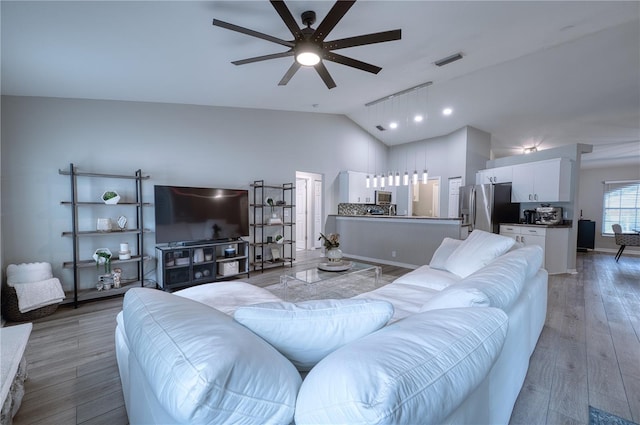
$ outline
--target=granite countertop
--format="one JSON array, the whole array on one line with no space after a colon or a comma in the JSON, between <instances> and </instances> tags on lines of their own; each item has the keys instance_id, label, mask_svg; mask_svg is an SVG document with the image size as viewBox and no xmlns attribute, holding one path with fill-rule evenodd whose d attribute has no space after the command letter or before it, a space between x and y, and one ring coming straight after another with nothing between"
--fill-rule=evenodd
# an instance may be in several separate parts
<instances>
[{"instance_id":1,"label":"granite countertop","mask_svg":"<svg viewBox=\"0 0 640 425\"><path fill-rule=\"evenodd\" d=\"M554 225L546 224L534 224L512 223L501 223L501 225L515 226L520 227L529 227L550 228L571 228L573 224L569 223L566 223Z\"/></svg>"},{"instance_id":2,"label":"granite countertop","mask_svg":"<svg viewBox=\"0 0 640 425\"><path fill-rule=\"evenodd\" d=\"M329 216L342 217L368 218L372 218L391 219L389 218L398 219L418 219L441 220L455 220L459 221L462 219L457 217L455 218L438 217L420 216L413 216L391 215L383 215L361 214L357 215L341 214L329 214Z\"/></svg>"}]
</instances>

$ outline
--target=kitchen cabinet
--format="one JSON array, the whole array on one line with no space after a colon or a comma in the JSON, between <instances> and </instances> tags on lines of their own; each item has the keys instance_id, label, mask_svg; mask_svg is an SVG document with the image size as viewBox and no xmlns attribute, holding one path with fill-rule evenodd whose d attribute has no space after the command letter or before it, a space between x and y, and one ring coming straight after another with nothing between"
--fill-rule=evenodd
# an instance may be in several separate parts
<instances>
[{"instance_id":1,"label":"kitchen cabinet","mask_svg":"<svg viewBox=\"0 0 640 425\"><path fill-rule=\"evenodd\" d=\"M476 184L499 183L505 183L512 182L513 175L512 166L505 166L503 167L498 167L490 169L481 170L476 173Z\"/></svg>"},{"instance_id":2,"label":"kitchen cabinet","mask_svg":"<svg viewBox=\"0 0 640 425\"><path fill-rule=\"evenodd\" d=\"M569 233L569 228L564 227L560 228L533 226L520 226L502 224L500 227L500 234L512 238L526 246L537 245L543 248L544 255L542 267L546 269L549 274L567 273Z\"/></svg>"},{"instance_id":3,"label":"kitchen cabinet","mask_svg":"<svg viewBox=\"0 0 640 425\"><path fill-rule=\"evenodd\" d=\"M373 204L375 201L375 188L366 188L366 178L367 174L362 172L348 171L341 171L339 177L339 203L358 203Z\"/></svg>"},{"instance_id":4,"label":"kitchen cabinet","mask_svg":"<svg viewBox=\"0 0 640 425\"><path fill-rule=\"evenodd\" d=\"M512 185L512 202L570 202L571 171L571 161L566 158L558 158L549 160L540 161L516 165L512 167L513 174Z\"/></svg>"}]
</instances>

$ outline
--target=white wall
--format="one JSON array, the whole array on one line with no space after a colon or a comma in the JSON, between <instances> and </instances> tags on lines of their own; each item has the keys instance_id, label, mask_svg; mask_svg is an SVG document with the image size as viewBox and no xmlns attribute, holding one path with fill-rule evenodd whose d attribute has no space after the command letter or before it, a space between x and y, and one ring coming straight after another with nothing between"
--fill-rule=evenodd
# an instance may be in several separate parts
<instances>
[{"instance_id":1,"label":"white wall","mask_svg":"<svg viewBox=\"0 0 640 425\"><path fill-rule=\"evenodd\" d=\"M582 210L582 218L596 221L595 250L616 251L620 247L615 244L614 238L609 236L602 236L603 199L604 193L604 181L633 180L640 180L640 167L637 165L631 165L620 167L592 168L580 170L580 189L578 210ZM640 254L640 248L626 247L624 252L633 251Z\"/></svg>"},{"instance_id":2,"label":"white wall","mask_svg":"<svg viewBox=\"0 0 640 425\"><path fill-rule=\"evenodd\" d=\"M420 175L426 164L430 177L441 177L441 182L447 182L450 177L464 177L467 172L467 148L468 126L447 135L395 146L390 149L389 165L394 173L397 169L402 174L406 170L411 174L415 167ZM441 186L440 195L440 217L448 217L448 187ZM475 182L475 170L473 180L470 182Z\"/></svg>"},{"instance_id":3,"label":"white wall","mask_svg":"<svg viewBox=\"0 0 640 425\"><path fill-rule=\"evenodd\" d=\"M2 264L41 261L51 262L56 276L62 279L66 290L72 287L72 271L61 269L62 262L71 260L72 240L60 236L71 227L71 207L59 205L62 200L70 200L69 177L60 175L57 170L68 168L70 162L85 171L131 174L139 168L152 177L144 183L143 195L146 201L153 201L153 184L238 188L247 188L252 181L262 178L268 183L294 182L296 169L324 175L325 182L325 214L337 213L338 188L337 177L340 170L367 169L367 152L375 153L382 167L386 165L388 148L345 117L336 115L169 104L2 96L1 192L2 212ZM98 197L105 188L97 184L81 189ZM145 215L146 224L153 224L153 208L148 208ZM153 246L154 240L151 234L148 246ZM83 253L82 257L90 258L90 252Z\"/></svg>"}]
</instances>

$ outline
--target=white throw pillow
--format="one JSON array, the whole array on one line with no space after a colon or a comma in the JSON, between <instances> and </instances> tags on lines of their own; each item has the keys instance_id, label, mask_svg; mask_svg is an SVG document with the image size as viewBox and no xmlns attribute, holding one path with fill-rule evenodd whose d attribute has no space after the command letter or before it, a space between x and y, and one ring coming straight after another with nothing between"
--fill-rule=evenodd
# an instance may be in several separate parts
<instances>
[{"instance_id":1,"label":"white throw pillow","mask_svg":"<svg viewBox=\"0 0 640 425\"><path fill-rule=\"evenodd\" d=\"M429 265L432 269L446 270L445 265L446 261L454 251L463 241L461 240L449 238L444 238L441 244L434 253L430 262Z\"/></svg>"},{"instance_id":2,"label":"white throw pillow","mask_svg":"<svg viewBox=\"0 0 640 425\"><path fill-rule=\"evenodd\" d=\"M44 262L36 262L32 263L11 264L7 266L7 282L8 286L12 286L17 283L26 283L37 282L53 278L51 264Z\"/></svg>"},{"instance_id":3,"label":"white throw pillow","mask_svg":"<svg viewBox=\"0 0 640 425\"><path fill-rule=\"evenodd\" d=\"M247 327L274 347L294 364L300 371L308 371L325 356L349 342L364 336L383 327L393 315L393 305L385 301L361 299L346 299L344 300L316 300L297 303L279 302L256 304L237 308L234 316L235 320Z\"/></svg>"},{"instance_id":4,"label":"white throw pillow","mask_svg":"<svg viewBox=\"0 0 640 425\"><path fill-rule=\"evenodd\" d=\"M472 288L460 288L454 285L440 292L426 302L419 311L421 312L450 308L477 307L487 307L491 304L486 294L478 289Z\"/></svg>"},{"instance_id":5,"label":"white throw pillow","mask_svg":"<svg viewBox=\"0 0 640 425\"><path fill-rule=\"evenodd\" d=\"M480 269L499 256L507 252L514 245L515 240L509 237L499 235L479 230L474 230L454 251L445 262L445 269L463 278L471 274Z\"/></svg>"}]
</instances>

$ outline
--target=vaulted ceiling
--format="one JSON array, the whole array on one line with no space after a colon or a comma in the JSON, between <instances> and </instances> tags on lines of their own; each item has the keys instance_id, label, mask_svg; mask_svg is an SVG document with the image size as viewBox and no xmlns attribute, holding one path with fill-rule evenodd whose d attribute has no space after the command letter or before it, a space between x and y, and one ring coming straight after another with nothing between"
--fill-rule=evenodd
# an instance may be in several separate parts
<instances>
[{"instance_id":1,"label":"vaulted ceiling","mask_svg":"<svg viewBox=\"0 0 640 425\"><path fill-rule=\"evenodd\" d=\"M231 61L288 50L283 46L211 25L215 18L290 41L293 37L268 1L195 2L191 1L1 1L2 94L177 103L343 114L389 146L443 135L469 124L492 134L492 147L495 157L517 154L530 145L544 149L571 143L594 144L594 153L584 156L594 164L640 163L640 2L594 1L358 1L330 33L327 40L401 28L402 40L344 49L339 53L383 68L377 75L326 61L337 87L329 90L313 69L301 68L285 87L277 85L294 59L289 57L236 66ZM300 15L307 10L316 11L318 25L334 3L330 1L287 1L290 10L301 26ZM364 104L430 81L430 86L367 108ZM460 51L462 59L440 68L436 61ZM426 114L426 119L417 125L410 118L417 107ZM391 118L400 120L397 130L387 128ZM454 110L447 118L441 112L445 106Z\"/></svg>"}]
</instances>

